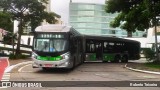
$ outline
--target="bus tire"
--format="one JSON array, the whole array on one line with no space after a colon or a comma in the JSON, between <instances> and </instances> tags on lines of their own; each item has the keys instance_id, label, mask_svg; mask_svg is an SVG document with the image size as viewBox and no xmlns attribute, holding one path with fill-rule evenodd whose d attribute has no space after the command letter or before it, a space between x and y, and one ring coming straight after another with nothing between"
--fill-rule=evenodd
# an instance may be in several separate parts
<instances>
[{"instance_id":1,"label":"bus tire","mask_svg":"<svg viewBox=\"0 0 160 90\"><path fill-rule=\"evenodd\" d=\"M72 71L75 67L76 65L75 58L74 56L73 62L71 63L73 63L71 68L70 68Z\"/></svg>"},{"instance_id":2,"label":"bus tire","mask_svg":"<svg viewBox=\"0 0 160 90\"><path fill-rule=\"evenodd\" d=\"M120 57L121 56L117 55L113 58L115 59L111 62L118 63L120 59Z\"/></svg>"},{"instance_id":3,"label":"bus tire","mask_svg":"<svg viewBox=\"0 0 160 90\"><path fill-rule=\"evenodd\" d=\"M128 61L128 57L129 56L126 55L122 56L121 62L123 63L127 63Z\"/></svg>"},{"instance_id":4,"label":"bus tire","mask_svg":"<svg viewBox=\"0 0 160 90\"><path fill-rule=\"evenodd\" d=\"M103 63L108 63L108 60L102 60Z\"/></svg>"}]
</instances>

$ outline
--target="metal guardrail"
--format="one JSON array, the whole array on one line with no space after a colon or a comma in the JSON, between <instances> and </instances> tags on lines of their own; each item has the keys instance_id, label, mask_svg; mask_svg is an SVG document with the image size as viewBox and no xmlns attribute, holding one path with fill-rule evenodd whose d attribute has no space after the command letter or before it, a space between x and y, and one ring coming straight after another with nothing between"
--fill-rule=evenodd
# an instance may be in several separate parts
<instances>
[{"instance_id":1,"label":"metal guardrail","mask_svg":"<svg viewBox=\"0 0 160 90\"><path fill-rule=\"evenodd\" d=\"M14 43L14 50L13 49L13 45L5 44L4 45L4 41L0 41L0 50L4 51L16 51L16 49L17 45L16 47L17 43ZM32 50L32 46L27 45L23 44L20 44L20 52L23 53L31 54Z\"/></svg>"},{"instance_id":2,"label":"metal guardrail","mask_svg":"<svg viewBox=\"0 0 160 90\"><path fill-rule=\"evenodd\" d=\"M26 44L20 44L21 47L27 47L27 48L32 48L32 46L29 45L26 45ZM1 44L5 44L4 41L2 41L0 40L0 42ZM17 43L14 43L14 45L17 45ZM12 45L12 44L8 44L8 45ZM7 44L6 44L7 45Z\"/></svg>"}]
</instances>

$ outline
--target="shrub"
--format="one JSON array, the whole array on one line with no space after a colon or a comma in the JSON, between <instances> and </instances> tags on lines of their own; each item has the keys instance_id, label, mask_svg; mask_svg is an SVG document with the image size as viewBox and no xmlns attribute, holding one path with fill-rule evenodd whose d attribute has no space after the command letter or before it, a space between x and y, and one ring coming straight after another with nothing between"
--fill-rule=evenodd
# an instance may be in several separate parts
<instances>
[{"instance_id":1,"label":"shrub","mask_svg":"<svg viewBox=\"0 0 160 90\"><path fill-rule=\"evenodd\" d=\"M144 56L146 57L147 61L152 61L153 60L154 62L155 58L155 53L152 49L151 51L151 48L146 48L144 49L143 50Z\"/></svg>"},{"instance_id":2,"label":"shrub","mask_svg":"<svg viewBox=\"0 0 160 90\"><path fill-rule=\"evenodd\" d=\"M25 59L29 57L29 56L21 54L16 55L12 54L10 54L9 57L9 59Z\"/></svg>"}]
</instances>

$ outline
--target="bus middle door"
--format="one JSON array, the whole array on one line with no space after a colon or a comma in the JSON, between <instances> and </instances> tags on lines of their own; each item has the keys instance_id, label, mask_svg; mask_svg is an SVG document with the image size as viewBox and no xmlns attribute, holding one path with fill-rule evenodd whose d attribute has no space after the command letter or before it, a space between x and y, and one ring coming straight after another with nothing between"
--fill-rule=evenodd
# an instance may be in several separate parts
<instances>
[{"instance_id":1,"label":"bus middle door","mask_svg":"<svg viewBox=\"0 0 160 90\"><path fill-rule=\"evenodd\" d=\"M103 56L102 58L103 54L102 56L103 53L102 48L102 43L101 42L97 42L95 43L96 51L96 59L98 60L102 60Z\"/></svg>"}]
</instances>

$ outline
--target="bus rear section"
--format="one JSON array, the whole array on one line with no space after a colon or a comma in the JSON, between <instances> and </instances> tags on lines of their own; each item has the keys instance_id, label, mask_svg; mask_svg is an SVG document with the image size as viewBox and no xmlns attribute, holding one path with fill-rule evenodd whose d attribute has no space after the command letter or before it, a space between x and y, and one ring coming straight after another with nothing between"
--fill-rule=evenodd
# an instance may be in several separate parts
<instances>
[{"instance_id":1,"label":"bus rear section","mask_svg":"<svg viewBox=\"0 0 160 90\"><path fill-rule=\"evenodd\" d=\"M88 61L95 61L112 62L128 62L128 60L136 60L140 58L139 56L140 52L140 43L136 41L133 41L119 38L107 37L95 36L91 36L93 37L86 38L85 43L86 44L85 47L85 53L86 55L85 60Z\"/></svg>"}]
</instances>

